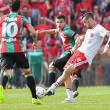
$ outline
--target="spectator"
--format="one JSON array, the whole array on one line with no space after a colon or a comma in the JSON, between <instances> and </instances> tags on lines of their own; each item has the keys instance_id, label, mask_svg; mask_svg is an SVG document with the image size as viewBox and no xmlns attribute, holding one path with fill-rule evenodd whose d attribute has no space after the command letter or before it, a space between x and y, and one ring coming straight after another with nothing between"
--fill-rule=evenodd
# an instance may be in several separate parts
<instances>
[{"instance_id":1,"label":"spectator","mask_svg":"<svg viewBox=\"0 0 110 110\"><path fill-rule=\"evenodd\" d=\"M64 1L62 0L60 3L58 10L55 12L55 16L60 15L58 14L62 14L65 15L67 24L70 26L71 21L70 20L70 16L71 16L70 12L67 8Z\"/></svg>"},{"instance_id":2,"label":"spectator","mask_svg":"<svg viewBox=\"0 0 110 110\"><path fill-rule=\"evenodd\" d=\"M33 10L34 9L38 9L40 11L41 15L41 16L45 17L47 13L47 8L45 4L45 0L31 0Z\"/></svg>"},{"instance_id":3,"label":"spectator","mask_svg":"<svg viewBox=\"0 0 110 110\"><path fill-rule=\"evenodd\" d=\"M45 0L45 3L47 10L52 9L55 7L52 5L50 0Z\"/></svg>"},{"instance_id":4,"label":"spectator","mask_svg":"<svg viewBox=\"0 0 110 110\"><path fill-rule=\"evenodd\" d=\"M3 11L5 13L3 14L8 14L10 12L9 9L9 0L3 0L0 5L0 11Z\"/></svg>"},{"instance_id":5,"label":"spectator","mask_svg":"<svg viewBox=\"0 0 110 110\"><path fill-rule=\"evenodd\" d=\"M99 23L101 22L102 18L102 16L99 11L99 8L96 4L93 8L94 19Z\"/></svg>"},{"instance_id":6,"label":"spectator","mask_svg":"<svg viewBox=\"0 0 110 110\"><path fill-rule=\"evenodd\" d=\"M35 27L37 31L38 30L46 30L51 28L49 24L46 24L45 18L43 17L41 17L39 21L39 24ZM42 48L46 46L46 42L47 38L46 40L46 34L45 34L41 33L43 34L38 34L38 40L41 40L42 42Z\"/></svg>"},{"instance_id":7,"label":"spectator","mask_svg":"<svg viewBox=\"0 0 110 110\"><path fill-rule=\"evenodd\" d=\"M48 9L47 14L45 18L45 19L47 23L48 24L49 24L51 28L54 28L55 26L54 18L54 14L55 14L53 9Z\"/></svg>"},{"instance_id":8,"label":"spectator","mask_svg":"<svg viewBox=\"0 0 110 110\"><path fill-rule=\"evenodd\" d=\"M110 25L107 17L105 16L103 16L101 25L107 29L108 30L110 30Z\"/></svg>"},{"instance_id":9,"label":"spectator","mask_svg":"<svg viewBox=\"0 0 110 110\"><path fill-rule=\"evenodd\" d=\"M61 3L63 2L65 7L66 7L69 12L71 11L71 5L72 7L71 0L56 0L54 4L55 4L55 10L56 12L59 8Z\"/></svg>"},{"instance_id":10,"label":"spectator","mask_svg":"<svg viewBox=\"0 0 110 110\"><path fill-rule=\"evenodd\" d=\"M109 2L106 7L106 12L109 12L110 10L110 2Z\"/></svg>"},{"instance_id":11,"label":"spectator","mask_svg":"<svg viewBox=\"0 0 110 110\"><path fill-rule=\"evenodd\" d=\"M55 56L54 51L52 48L52 44L51 43L47 43L47 45L44 49L43 51L44 55L44 60L49 63L48 64L49 66L50 62L53 62L51 61L55 58L54 54Z\"/></svg>"},{"instance_id":12,"label":"spectator","mask_svg":"<svg viewBox=\"0 0 110 110\"><path fill-rule=\"evenodd\" d=\"M90 3L86 2L86 0L80 0L82 1L77 4L75 9L77 14L75 15L77 16L81 16L81 12L88 12L92 11L92 7ZM77 17L76 16L76 18L77 18Z\"/></svg>"},{"instance_id":13,"label":"spectator","mask_svg":"<svg viewBox=\"0 0 110 110\"><path fill-rule=\"evenodd\" d=\"M20 12L20 14L26 17L30 22L32 24L31 12L32 10L31 11L31 6L27 4L23 4L25 5L22 5L20 9L21 9Z\"/></svg>"},{"instance_id":14,"label":"spectator","mask_svg":"<svg viewBox=\"0 0 110 110\"><path fill-rule=\"evenodd\" d=\"M106 4L105 0L98 0L98 3L99 9L102 15L104 15L106 11L107 2Z\"/></svg>"},{"instance_id":15,"label":"spectator","mask_svg":"<svg viewBox=\"0 0 110 110\"><path fill-rule=\"evenodd\" d=\"M24 28L23 33L23 40L22 38L23 42L22 40L24 47L24 51L28 50L27 49L28 42L32 42L33 44L33 39L29 32Z\"/></svg>"}]
</instances>

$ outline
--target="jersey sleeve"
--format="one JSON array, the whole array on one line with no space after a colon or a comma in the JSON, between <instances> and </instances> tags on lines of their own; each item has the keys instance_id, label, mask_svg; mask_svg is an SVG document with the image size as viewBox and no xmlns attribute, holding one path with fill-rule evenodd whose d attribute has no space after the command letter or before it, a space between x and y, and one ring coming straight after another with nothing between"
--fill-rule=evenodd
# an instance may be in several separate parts
<instances>
[{"instance_id":1,"label":"jersey sleeve","mask_svg":"<svg viewBox=\"0 0 110 110\"><path fill-rule=\"evenodd\" d=\"M105 37L107 34L108 30L107 30L103 27L100 25L98 28L98 33L99 33L101 37Z\"/></svg>"},{"instance_id":2,"label":"jersey sleeve","mask_svg":"<svg viewBox=\"0 0 110 110\"><path fill-rule=\"evenodd\" d=\"M22 16L23 24L25 28L27 28L31 26L32 26L28 19L26 17Z\"/></svg>"},{"instance_id":3,"label":"jersey sleeve","mask_svg":"<svg viewBox=\"0 0 110 110\"><path fill-rule=\"evenodd\" d=\"M76 34L77 33L70 29L66 30L65 31L65 35L70 38L73 38L74 40L74 37Z\"/></svg>"}]
</instances>

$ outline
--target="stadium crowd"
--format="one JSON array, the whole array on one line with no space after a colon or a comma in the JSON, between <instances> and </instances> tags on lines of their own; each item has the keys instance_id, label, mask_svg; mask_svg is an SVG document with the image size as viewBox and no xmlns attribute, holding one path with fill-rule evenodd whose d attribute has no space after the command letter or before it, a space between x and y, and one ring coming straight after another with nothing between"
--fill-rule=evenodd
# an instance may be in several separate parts
<instances>
[{"instance_id":1,"label":"stadium crowd","mask_svg":"<svg viewBox=\"0 0 110 110\"><path fill-rule=\"evenodd\" d=\"M108 30L110 31L110 0L21 0L21 3L20 14L28 18L31 24L34 26L36 30L40 30L51 29L55 28L55 16L59 14L64 14L66 17L67 22L71 29L81 35L86 33L86 29L82 24L81 16L86 12L92 12L94 15L95 20L103 26ZM85 70L84 71L82 75L83 77L81 81L81 85L103 85L109 85L110 83L110 56L105 56L101 54L102 51L105 44L106 44L107 38L106 38L101 48L92 65ZM55 58L59 56L64 50L62 46L62 43L58 35L42 34L38 34L38 49L41 49L43 52L43 60L46 68L48 71L48 66L51 61ZM33 41L32 37L29 32L25 29L23 31L23 37L24 51L33 49L32 46ZM9 0L0 0L0 16L10 13L8 8L9 4ZM25 82L24 82L20 85L19 86L16 78L16 76L13 81L15 85L13 86L18 87L22 85L23 87L25 86ZM21 77L20 76L21 81L23 77L21 72L19 72Z\"/></svg>"}]
</instances>

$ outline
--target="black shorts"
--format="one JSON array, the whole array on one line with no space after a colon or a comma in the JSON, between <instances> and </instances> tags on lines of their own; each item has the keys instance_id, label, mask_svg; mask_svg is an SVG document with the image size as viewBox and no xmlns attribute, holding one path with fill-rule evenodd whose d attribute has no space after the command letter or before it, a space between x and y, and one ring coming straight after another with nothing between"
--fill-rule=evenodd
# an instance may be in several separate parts
<instances>
[{"instance_id":1,"label":"black shorts","mask_svg":"<svg viewBox=\"0 0 110 110\"><path fill-rule=\"evenodd\" d=\"M62 72L63 72L64 69L63 69L67 62L71 56L71 52L70 51L66 51L59 56L61 57L56 58L53 62L53 66L54 66Z\"/></svg>"},{"instance_id":2,"label":"black shorts","mask_svg":"<svg viewBox=\"0 0 110 110\"><path fill-rule=\"evenodd\" d=\"M28 69L29 67L28 59L26 58L23 52L18 52L20 53L1 53L1 69L13 69L13 66L16 64L18 68L24 68Z\"/></svg>"}]
</instances>

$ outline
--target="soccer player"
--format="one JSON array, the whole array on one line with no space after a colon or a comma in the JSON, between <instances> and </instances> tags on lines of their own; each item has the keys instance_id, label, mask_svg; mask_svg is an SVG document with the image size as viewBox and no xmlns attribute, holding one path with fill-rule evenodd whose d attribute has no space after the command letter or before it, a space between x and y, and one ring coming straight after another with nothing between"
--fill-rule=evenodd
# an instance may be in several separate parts
<instances>
[{"instance_id":1,"label":"soccer player","mask_svg":"<svg viewBox=\"0 0 110 110\"><path fill-rule=\"evenodd\" d=\"M24 27L28 29L33 36L34 42L33 46L36 47L37 41L37 34L35 30L29 22L25 17L18 14L18 13L20 6L20 0L10 0L9 3L9 5L10 13L6 15L1 16L0 19L0 32L1 44L0 48L1 58L1 68L3 72L3 78L0 87L0 103L4 103L4 90L7 83L10 79L12 75L12 71L11 71L13 68L13 66L16 62L16 64L23 72L27 80L27 84L31 92L32 96L32 104L35 104L40 105L41 103L41 101L37 98L36 94L35 83L33 76L29 69L29 65L28 61L23 52L22 47L23 46L22 41L22 32Z\"/></svg>"},{"instance_id":2,"label":"soccer player","mask_svg":"<svg viewBox=\"0 0 110 110\"><path fill-rule=\"evenodd\" d=\"M75 44L75 38L76 40L79 36L79 35L75 33L77 32L72 31L68 25L66 23L66 19L64 15L60 14L58 15L57 15L55 20L57 29L41 30L37 30L37 33L53 34L59 34L62 40L64 49L65 49L64 53L61 54L60 57L56 58L53 62L50 63L49 68L49 84L51 84L55 82L55 80L56 68L60 70L62 73L63 71L63 69L65 65L73 53L72 50ZM72 83L73 81L73 92L70 88L68 84L69 83L65 81L65 85L68 97L69 98L65 99L65 102L71 102L75 101L73 99L74 96L75 98L78 94L77 90L79 85L79 79L81 76L81 70L79 70L77 75L72 76L76 78L73 78Z\"/></svg>"},{"instance_id":3,"label":"soccer player","mask_svg":"<svg viewBox=\"0 0 110 110\"><path fill-rule=\"evenodd\" d=\"M89 13L85 13L82 17L82 20L85 27L88 28L85 34L85 36L84 40L79 48L77 48L73 55L71 57L66 64L64 68L64 71L62 75L58 78L56 82L52 84L50 88L48 89L46 94L53 95L53 92L54 94L56 88L58 87L67 80L68 80L68 81L72 88L70 77L71 74L74 74L74 72L78 71L78 70L83 68L88 65L91 65L92 62L100 47L104 40L104 37L107 35L109 38L108 42L105 47L104 52L104 53L108 53L108 51L110 55L110 50L109 52L108 47L110 47L110 31L107 30L95 21L92 13L88 12Z\"/></svg>"}]
</instances>

